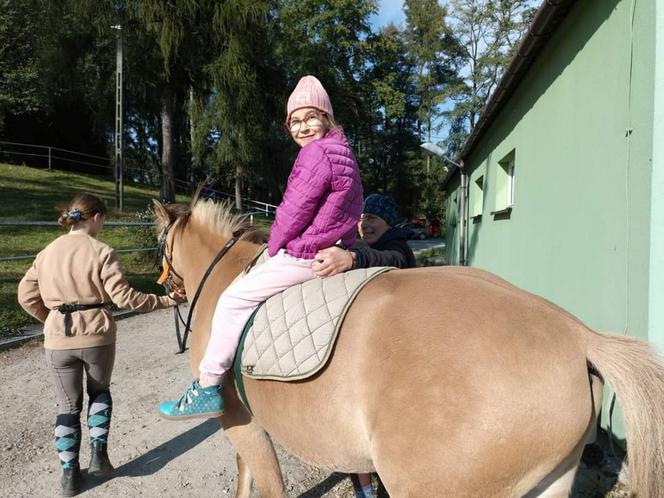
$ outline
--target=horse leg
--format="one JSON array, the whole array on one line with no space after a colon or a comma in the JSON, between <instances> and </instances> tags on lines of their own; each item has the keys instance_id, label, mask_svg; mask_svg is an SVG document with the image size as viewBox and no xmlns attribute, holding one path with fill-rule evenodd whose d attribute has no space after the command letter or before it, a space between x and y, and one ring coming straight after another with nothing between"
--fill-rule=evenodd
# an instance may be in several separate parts
<instances>
[{"instance_id":1,"label":"horse leg","mask_svg":"<svg viewBox=\"0 0 664 498\"><path fill-rule=\"evenodd\" d=\"M533 489L524 496L524 498L566 498L570 495L585 442L585 437L569 456L548 475Z\"/></svg>"},{"instance_id":2,"label":"horse leg","mask_svg":"<svg viewBox=\"0 0 664 498\"><path fill-rule=\"evenodd\" d=\"M238 466L240 472L236 497L241 498L248 497L251 489L252 476L260 496L264 498L282 498L286 496L280 468L272 443L266 432L252 421L246 425L229 427L225 429L227 437L237 451L242 464Z\"/></svg>"},{"instance_id":3,"label":"horse leg","mask_svg":"<svg viewBox=\"0 0 664 498\"><path fill-rule=\"evenodd\" d=\"M285 491L280 468L271 440L265 431L253 422L246 425L227 428L225 431L228 438L238 452L238 486L236 496L240 498L244 498L250 495L252 479L254 481L261 497L270 498L285 498Z\"/></svg>"},{"instance_id":4,"label":"horse leg","mask_svg":"<svg viewBox=\"0 0 664 498\"><path fill-rule=\"evenodd\" d=\"M592 414L587 431L586 436L583 440L566 459L532 490L523 498L564 498L568 497L571 491L576 473L584 446L592 439L594 442L594 435L596 428L596 418L601 407L603 388L603 381L597 374L592 371L589 374L589 383L592 402Z\"/></svg>"},{"instance_id":5,"label":"horse leg","mask_svg":"<svg viewBox=\"0 0 664 498\"><path fill-rule=\"evenodd\" d=\"M253 480L250 470L248 466L241 457L239 453L236 453L236 459L238 471L238 481L235 498L249 498L251 493L251 487Z\"/></svg>"},{"instance_id":6,"label":"horse leg","mask_svg":"<svg viewBox=\"0 0 664 498\"><path fill-rule=\"evenodd\" d=\"M252 477L261 498L284 498L286 495L279 463L272 442L264 429L257 424L239 400L231 379L224 382L224 399L225 405L224 412L221 417L221 423L229 440L237 452L238 474L238 485L235 498L249 498L251 490Z\"/></svg>"}]
</instances>

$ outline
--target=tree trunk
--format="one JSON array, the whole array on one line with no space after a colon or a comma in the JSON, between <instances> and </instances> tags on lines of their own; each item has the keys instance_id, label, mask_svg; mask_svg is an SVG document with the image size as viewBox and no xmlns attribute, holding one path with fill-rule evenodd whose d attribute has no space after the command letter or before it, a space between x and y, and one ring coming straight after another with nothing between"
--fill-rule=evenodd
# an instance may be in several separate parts
<instances>
[{"instance_id":1,"label":"tree trunk","mask_svg":"<svg viewBox=\"0 0 664 498\"><path fill-rule=\"evenodd\" d=\"M195 173L194 173L195 169L199 167L201 163L201 160L198 153L198 149L195 142L196 141L195 128L197 116L196 117L195 98L193 87L190 87L189 94L189 109L190 131L190 136L191 158L189 172L189 179L190 188L193 192L194 188Z\"/></svg>"},{"instance_id":2,"label":"tree trunk","mask_svg":"<svg viewBox=\"0 0 664 498\"><path fill-rule=\"evenodd\" d=\"M162 173L160 193L161 201L167 203L171 203L175 201L175 159L173 139L174 98L171 86L166 86L162 92L161 105L162 148L161 162L162 164Z\"/></svg>"},{"instance_id":3,"label":"tree trunk","mask_svg":"<svg viewBox=\"0 0 664 498\"><path fill-rule=\"evenodd\" d=\"M242 166L238 163L236 167L235 186L235 205L237 210L240 211L242 210Z\"/></svg>"}]
</instances>

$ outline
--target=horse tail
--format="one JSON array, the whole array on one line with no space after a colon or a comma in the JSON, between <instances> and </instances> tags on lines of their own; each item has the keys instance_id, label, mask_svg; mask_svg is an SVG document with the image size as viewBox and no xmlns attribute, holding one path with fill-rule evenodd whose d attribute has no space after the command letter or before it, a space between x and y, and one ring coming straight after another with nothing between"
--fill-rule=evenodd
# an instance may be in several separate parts
<instances>
[{"instance_id":1,"label":"horse tail","mask_svg":"<svg viewBox=\"0 0 664 498\"><path fill-rule=\"evenodd\" d=\"M592 332L589 342L587 359L592 363L615 392L624 416L627 432L627 451L629 463L628 473L630 488L639 497L664 498L664 368L657 355L647 342L613 334L600 334Z\"/></svg>"}]
</instances>

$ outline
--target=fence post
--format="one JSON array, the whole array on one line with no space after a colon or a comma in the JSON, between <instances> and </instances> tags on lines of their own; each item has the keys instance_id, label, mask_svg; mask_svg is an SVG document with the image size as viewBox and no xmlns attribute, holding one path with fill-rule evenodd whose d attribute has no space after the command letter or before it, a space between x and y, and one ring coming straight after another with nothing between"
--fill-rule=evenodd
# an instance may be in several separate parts
<instances>
[{"instance_id":1,"label":"fence post","mask_svg":"<svg viewBox=\"0 0 664 498\"><path fill-rule=\"evenodd\" d=\"M48 170L51 170L52 168L52 148L50 147L48 147Z\"/></svg>"}]
</instances>

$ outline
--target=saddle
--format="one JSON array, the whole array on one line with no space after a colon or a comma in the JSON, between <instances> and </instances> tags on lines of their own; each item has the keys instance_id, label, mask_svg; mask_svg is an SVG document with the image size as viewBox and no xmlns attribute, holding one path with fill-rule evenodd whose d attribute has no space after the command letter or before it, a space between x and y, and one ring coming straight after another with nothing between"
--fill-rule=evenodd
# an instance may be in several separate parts
<instances>
[{"instance_id":1,"label":"saddle","mask_svg":"<svg viewBox=\"0 0 664 498\"><path fill-rule=\"evenodd\" d=\"M365 285L378 275L393 269L392 267L376 267L353 270L323 279L315 279L293 286L270 298L259 306L249 320L241 337L234 364L236 382L244 376L254 379L266 379L284 381L295 381L308 378L323 368L328 361L345 315L357 295Z\"/></svg>"}]
</instances>

